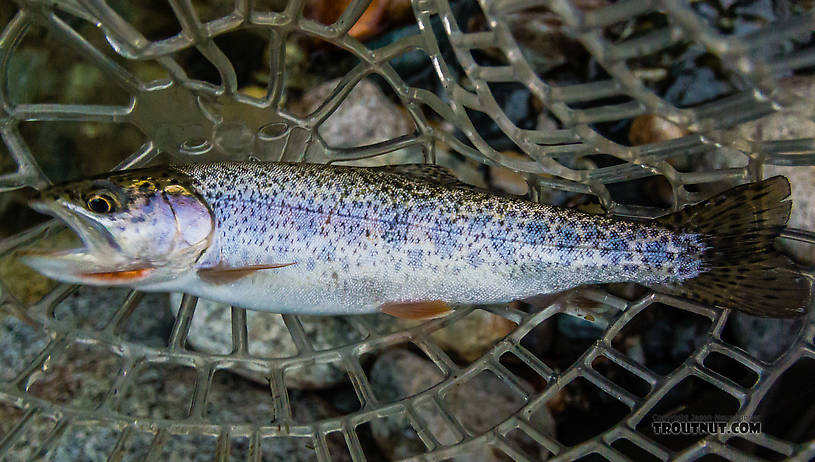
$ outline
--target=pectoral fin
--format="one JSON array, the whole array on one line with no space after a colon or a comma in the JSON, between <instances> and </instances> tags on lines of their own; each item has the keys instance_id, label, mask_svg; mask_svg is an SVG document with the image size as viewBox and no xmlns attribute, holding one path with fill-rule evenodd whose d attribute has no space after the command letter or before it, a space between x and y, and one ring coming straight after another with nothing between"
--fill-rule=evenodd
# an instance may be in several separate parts
<instances>
[{"instance_id":1,"label":"pectoral fin","mask_svg":"<svg viewBox=\"0 0 815 462\"><path fill-rule=\"evenodd\" d=\"M204 281L214 284L219 285L227 284L236 281L253 273L256 271L281 268L295 264L295 262L290 263L262 265L253 265L241 267L236 267L218 266L207 268L202 268L197 271L198 276Z\"/></svg>"},{"instance_id":2,"label":"pectoral fin","mask_svg":"<svg viewBox=\"0 0 815 462\"><path fill-rule=\"evenodd\" d=\"M448 304L440 300L432 300L430 301L396 302L383 304L380 308L381 312L403 319L416 320L423 320L432 319L445 316L452 311Z\"/></svg>"}]
</instances>

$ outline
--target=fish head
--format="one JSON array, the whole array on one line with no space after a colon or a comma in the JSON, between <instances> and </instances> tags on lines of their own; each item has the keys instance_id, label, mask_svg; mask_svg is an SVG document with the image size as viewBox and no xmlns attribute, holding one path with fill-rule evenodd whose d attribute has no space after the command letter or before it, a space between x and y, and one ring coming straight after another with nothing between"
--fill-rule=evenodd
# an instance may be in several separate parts
<instances>
[{"instance_id":1,"label":"fish head","mask_svg":"<svg viewBox=\"0 0 815 462\"><path fill-rule=\"evenodd\" d=\"M178 278L191 269L211 243L214 226L212 215L205 201L197 194L188 177L169 168L152 168L127 171L55 185L44 190L29 205L36 210L58 218L77 234L82 243L81 247L66 250L48 251L33 249L22 252L21 257L24 263L47 276L65 282L98 285L125 285L136 287L169 281Z\"/></svg>"}]
</instances>

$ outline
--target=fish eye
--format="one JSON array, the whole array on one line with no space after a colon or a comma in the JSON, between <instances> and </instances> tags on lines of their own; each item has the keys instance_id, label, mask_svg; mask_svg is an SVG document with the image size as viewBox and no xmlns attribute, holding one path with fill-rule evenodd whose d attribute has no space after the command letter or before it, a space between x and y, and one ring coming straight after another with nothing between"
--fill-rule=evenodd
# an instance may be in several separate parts
<instances>
[{"instance_id":1,"label":"fish eye","mask_svg":"<svg viewBox=\"0 0 815 462\"><path fill-rule=\"evenodd\" d=\"M94 194L88 198L87 203L87 208L92 211L96 213L104 214L113 212L115 209L115 204L112 198L105 194Z\"/></svg>"}]
</instances>

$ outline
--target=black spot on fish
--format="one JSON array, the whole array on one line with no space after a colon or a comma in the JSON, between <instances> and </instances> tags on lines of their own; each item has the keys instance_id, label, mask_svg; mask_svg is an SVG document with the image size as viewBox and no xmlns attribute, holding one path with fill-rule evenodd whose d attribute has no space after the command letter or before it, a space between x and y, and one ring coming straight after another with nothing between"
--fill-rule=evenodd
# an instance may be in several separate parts
<instances>
[{"instance_id":1,"label":"black spot on fish","mask_svg":"<svg viewBox=\"0 0 815 462\"><path fill-rule=\"evenodd\" d=\"M570 247L576 246L580 244L582 240L580 236L575 229L569 226L563 226L560 230L561 235L565 246Z\"/></svg>"},{"instance_id":2,"label":"black spot on fish","mask_svg":"<svg viewBox=\"0 0 815 462\"><path fill-rule=\"evenodd\" d=\"M474 267L480 267L484 262L480 251L472 251L467 255L467 260L470 265Z\"/></svg>"},{"instance_id":3,"label":"black spot on fish","mask_svg":"<svg viewBox=\"0 0 815 462\"><path fill-rule=\"evenodd\" d=\"M424 254L423 250L419 249L411 249L407 251L408 261L408 266L415 269L418 269L422 267L424 262Z\"/></svg>"}]
</instances>

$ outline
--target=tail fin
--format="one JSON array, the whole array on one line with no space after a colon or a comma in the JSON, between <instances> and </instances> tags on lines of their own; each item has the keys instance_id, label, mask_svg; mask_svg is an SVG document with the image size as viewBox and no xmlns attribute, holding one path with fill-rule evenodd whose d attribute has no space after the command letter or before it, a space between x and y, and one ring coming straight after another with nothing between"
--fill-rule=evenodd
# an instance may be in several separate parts
<instances>
[{"instance_id":1,"label":"tail fin","mask_svg":"<svg viewBox=\"0 0 815 462\"><path fill-rule=\"evenodd\" d=\"M702 274L670 288L682 296L705 303L738 310L759 316L780 317L793 317L805 314L811 302L811 281L801 273L790 259L775 249L775 239L784 228L790 216L791 202L785 200L790 194L790 186L786 177L776 176L759 182L738 186L712 198L661 219L661 223L672 229L701 234L707 246L702 255Z\"/></svg>"}]
</instances>

